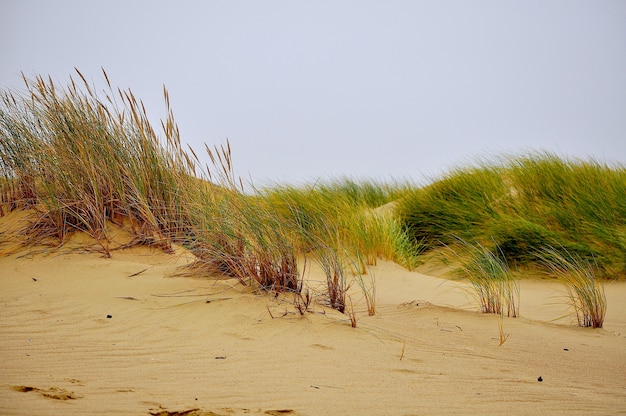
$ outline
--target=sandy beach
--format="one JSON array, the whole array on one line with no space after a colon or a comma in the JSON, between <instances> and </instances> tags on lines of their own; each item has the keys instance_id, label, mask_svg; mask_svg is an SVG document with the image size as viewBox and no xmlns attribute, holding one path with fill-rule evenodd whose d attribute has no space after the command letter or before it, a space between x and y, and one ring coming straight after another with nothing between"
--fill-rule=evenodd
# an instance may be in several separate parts
<instances>
[{"instance_id":1,"label":"sandy beach","mask_svg":"<svg viewBox=\"0 0 626 416\"><path fill-rule=\"evenodd\" d=\"M372 269L376 279L376 315L368 316L365 304L356 291L353 297L358 326L352 329L348 316L317 304L303 316L294 309L291 295L261 293L227 278L181 275L181 267L194 260L192 255L179 246L170 254L144 247L113 251L111 258L69 247L57 251L25 249L0 257L0 357L0 413L4 415L109 415L113 414L160 415L441 415L445 414L602 415L626 413L626 283L617 282L606 284L608 308L604 329L578 328L568 311L560 285L553 281L525 279L521 283L521 318L504 318L503 331L509 338L500 346L497 316L480 313L465 284L405 269L391 262L380 262ZM324 280L322 272L309 264L306 278L313 283Z\"/></svg>"}]
</instances>

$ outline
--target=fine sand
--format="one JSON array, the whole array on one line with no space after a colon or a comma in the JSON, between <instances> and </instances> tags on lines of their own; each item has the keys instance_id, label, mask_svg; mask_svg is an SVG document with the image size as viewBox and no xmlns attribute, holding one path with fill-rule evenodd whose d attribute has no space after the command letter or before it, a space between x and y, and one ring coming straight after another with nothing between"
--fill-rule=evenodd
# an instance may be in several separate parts
<instances>
[{"instance_id":1,"label":"fine sand","mask_svg":"<svg viewBox=\"0 0 626 416\"><path fill-rule=\"evenodd\" d=\"M113 251L111 259L84 250L35 253L24 250L0 258L0 415L356 415L486 415L597 415L626 414L626 283L606 284L608 311L604 329L587 329L575 327L560 286L553 281L524 279L521 283L521 318L504 318L503 329L508 338L501 347L497 317L476 312L478 307L463 284L407 270L386 261L375 266L377 315L368 317L362 297L354 290L357 328L352 328L347 316L316 304L304 317L295 311L291 296L259 293L232 280L198 276L176 276L182 266L194 258L177 246L175 255L143 247ZM313 286L325 278L309 263L306 274Z\"/></svg>"}]
</instances>

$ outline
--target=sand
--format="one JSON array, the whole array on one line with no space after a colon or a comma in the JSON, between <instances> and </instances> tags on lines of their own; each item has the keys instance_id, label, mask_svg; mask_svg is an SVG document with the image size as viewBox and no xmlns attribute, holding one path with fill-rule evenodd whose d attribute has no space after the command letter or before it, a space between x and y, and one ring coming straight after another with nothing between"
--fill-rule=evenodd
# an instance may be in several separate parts
<instances>
[{"instance_id":1,"label":"sand","mask_svg":"<svg viewBox=\"0 0 626 416\"><path fill-rule=\"evenodd\" d=\"M353 329L347 316L317 304L304 317L295 311L290 296L259 293L234 281L206 276L177 276L180 267L193 259L184 249L176 246L174 255L144 247L115 251L111 258L79 250L31 254L23 250L0 258L0 409L1 415L390 415L499 414L522 415L595 415L626 414L626 282L607 284L608 312L604 329L577 328L572 322L560 286L552 281L527 279L521 282L521 318L504 318L503 327L509 339L501 346L496 316L477 313L477 306L464 284L408 270L389 262L381 262L374 268L377 284L377 314L369 317L359 294L353 295L358 321ZM313 283L324 279L316 267L308 267L307 277Z\"/></svg>"}]
</instances>

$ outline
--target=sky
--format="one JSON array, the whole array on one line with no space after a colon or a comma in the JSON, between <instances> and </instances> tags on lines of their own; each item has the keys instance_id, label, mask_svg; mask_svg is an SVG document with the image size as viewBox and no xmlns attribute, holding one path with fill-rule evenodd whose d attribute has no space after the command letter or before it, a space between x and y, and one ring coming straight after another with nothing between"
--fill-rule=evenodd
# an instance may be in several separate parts
<instances>
[{"instance_id":1,"label":"sky","mask_svg":"<svg viewBox=\"0 0 626 416\"><path fill-rule=\"evenodd\" d=\"M22 89L21 71L28 77L48 76L65 86L77 67L95 87L103 86L102 67L114 86L130 90L143 101L154 124L167 115L162 92L165 84L183 141L202 155L205 143L210 147L230 142L236 173L258 186L277 184L301 184L342 178L423 181L483 158L545 150L569 158L595 159L603 162L626 164L626 1L536 0L406 0L371 1L367 0L168 1L154 0L0 0L0 89Z\"/></svg>"}]
</instances>

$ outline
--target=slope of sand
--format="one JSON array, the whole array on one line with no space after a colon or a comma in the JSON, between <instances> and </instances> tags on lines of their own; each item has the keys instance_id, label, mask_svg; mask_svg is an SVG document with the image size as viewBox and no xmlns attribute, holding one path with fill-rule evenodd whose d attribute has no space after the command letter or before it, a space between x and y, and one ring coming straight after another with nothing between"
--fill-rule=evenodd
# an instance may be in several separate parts
<instances>
[{"instance_id":1,"label":"slope of sand","mask_svg":"<svg viewBox=\"0 0 626 416\"><path fill-rule=\"evenodd\" d=\"M521 289L521 318L503 320L507 341L500 347L497 317L476 313L476 306L464 285L406 270L394 264L382 262L373 269L377 280L377 315L368 317L358 293L353 296L358 319L357 328L352 328L346 316L318 305L302 317L294 310L290 297L256 293L230 280L173 276L178 267L192 260L180 247L171 255L143 247L113 252L112 259L85 252L25 255L25 251L0 258L0 415L97 415L102 414L179 415L388 415L499 414L598 415L626 413L626 283L614 283L607 286L608 314L604 329L583 329L570 325L572 316L562 318L565 310L559 286L547 281L524 280ZM323 281L323 276L313 267L307 268L310 281Z\"/></svg>"}]
</instances>

